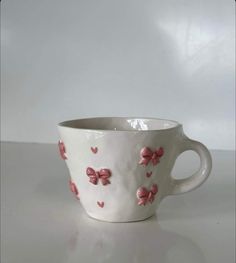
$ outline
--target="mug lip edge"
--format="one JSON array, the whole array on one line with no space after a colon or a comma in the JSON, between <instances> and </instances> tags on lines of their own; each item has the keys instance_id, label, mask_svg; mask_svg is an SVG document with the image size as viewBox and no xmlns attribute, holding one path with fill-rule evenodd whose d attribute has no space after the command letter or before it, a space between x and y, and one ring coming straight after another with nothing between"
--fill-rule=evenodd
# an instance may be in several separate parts
<instances>
[{"instance_id":1,"label":"mug lip edge","mask_svg":"<svg viewBox=\"0 0 236 263\"><path fill-rule=\"evenodd\" d=\"M182 125L182 124L177 121L169 119L162 118L148 117L141 117L123 116L100 116L96 117L91 117L79 118L62 121L57 124L58 128L64 128L81 131L98 132L126 132L130 133L151 132L161 132L173 130L177 129L183 126ZM168 128L160 129L140 130L122 130L102 129L98 129L80 128L67 126L66 123L74 121L86 120L90 120L107 119L105 118L116 119L142 119L155 120L166 121L171 122L175 124L175 126Z\"/></svg>"}]
</instances>

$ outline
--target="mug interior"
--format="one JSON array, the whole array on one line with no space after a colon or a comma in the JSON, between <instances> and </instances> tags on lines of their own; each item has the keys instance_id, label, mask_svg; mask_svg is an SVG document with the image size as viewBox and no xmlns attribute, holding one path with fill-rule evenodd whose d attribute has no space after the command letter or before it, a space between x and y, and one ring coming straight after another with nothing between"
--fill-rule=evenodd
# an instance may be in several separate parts
<instances>
[{"instance_id":1,"label":"mug interior","mask_svg":"<svg viewBox=\"0 0 236 263\"><path fill-rule=\"evenodd\" d=\"M66 121L59 123L59 126L78 129L98 130L129 131L138 131L159 130L165 130L174 128L180 125L175 121L162 119L150 118L138 118L116 117L97 117L95 118L79 119Z\"/></svg>"}]
</instances>

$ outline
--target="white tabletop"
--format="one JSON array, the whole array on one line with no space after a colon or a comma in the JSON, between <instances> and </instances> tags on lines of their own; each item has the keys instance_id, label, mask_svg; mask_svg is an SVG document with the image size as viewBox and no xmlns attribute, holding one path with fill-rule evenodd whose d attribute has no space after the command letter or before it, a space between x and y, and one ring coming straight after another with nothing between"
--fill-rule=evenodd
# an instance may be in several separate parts
<instances>
[{"instance_id":1,"label":"white tabletop","mask_svg":"<svg viewBox=\"0 0 236 263\"><path fill-rule=\"evenodd\" d=\"M213 161L213 171L207 182L200 188L190 193L166 198L161 204L155 217L145 221L133 223L110 223L100 222L87 217L79 203L70 191L68 186L69 174L64 162L59 159L56 145L42 144L2 143L1 148L2 163L1 168L1 191L2 227L1 243L2 249L1 263L91 263L109 262L114 263L209 263L234 263L235 234L234 224L235 220L234 151L212 151ZM192 155L185 154L185 158L179 161L175 169L175 173L188 175L196 166L196 158Z\"/></svg>"}]
</instances>

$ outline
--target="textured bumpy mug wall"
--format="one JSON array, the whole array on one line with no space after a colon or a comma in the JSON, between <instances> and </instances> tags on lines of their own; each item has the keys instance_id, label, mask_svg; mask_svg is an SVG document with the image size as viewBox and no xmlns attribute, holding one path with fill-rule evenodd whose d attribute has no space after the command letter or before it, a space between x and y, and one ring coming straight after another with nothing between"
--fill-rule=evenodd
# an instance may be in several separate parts
<instances>
[{"instance_id":1,"label":"textured bumpy mug wall","mask_svg":"<svg viewBox=\"0 0 236 263\"><path fill-rule=\"evenodd\" d=\"M149 147L144 147L140 153L140 159L139 164L142 165L147 166L149 163L155 166L160 162L160 158L164 155L164 150L161 146L159 149L152 151ZM86 170L86 174L89 178L89 182L95 185L97 185L100 181L103 186L107 185L111 183L109 178L111 177L112 173L109 169L105 168L95 171L93 168L89 167ZM150 205L153 202L158 191L158 186L154 183L149 191L146 187L139 187L136 192L137 200L137 205L146 205L149 201ZM59 140L58 144L61 157L65 161L67 159L66 152L66 148L63 142ZM78 185L71 180L70 179L69 183L71 191L76 195L77 199L79 199ZM98 147L90 147L92 153L97 155L98 151ZM104 207L105 201L96 201L97 205L102 208ZM145 173L147 179L151 177L153 172L150 170Z\"/></svg>"},{"instance_id":2,"label":"textured bumpy mug wall","mask_svg":"<svg viewBox=\"0 0 236 263\"><path fill-rule=\"evenodd\" d=\"M72 191L80 201L85 210L89 216L102 220L114 222L122 222L142 220L153 215L161 200L167 195L183 193L193 190L203 183L209 175L211 168L211 159L208 151L201 143L190 140L183 133L182 126L176 122L167 120L134 118L94 118L83 120L79 120L64 122L59 124L59 131L61 139L58 144L60 153L63 160L65 160L70 172L70 187ZM176 160L179 154L184 151L190 149L195 151L199 154L201 161L201 166L197 172L192 176L183 180L175 180L171 175L171 171ZM131 128L126 125L129 124Z\"/></svg>"}]
</instances>

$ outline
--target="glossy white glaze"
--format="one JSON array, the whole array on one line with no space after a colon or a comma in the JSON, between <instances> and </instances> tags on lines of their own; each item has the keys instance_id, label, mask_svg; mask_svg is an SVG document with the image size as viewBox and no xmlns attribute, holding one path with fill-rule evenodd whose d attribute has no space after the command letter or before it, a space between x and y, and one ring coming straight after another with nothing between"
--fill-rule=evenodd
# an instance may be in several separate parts
<instances>
[{"instance_id":1,"label":"glossy white glaze","mask_svg":"<svg viewBox=\"0 0 236 263\"><path fill-rule=\"evenodd\" d=\"M122 222L143 220L153 215L160 201L167 195L183 193L194 189L203 183L207 178L211 169L211 158L209 152L201 143L190 140L185 136L181 125L174 121L149 118L91 118L64 122L59 124L60 139L64 142L67 159L65 160L69 169L72 180L76 185L79 191L81 203L89 216L102 220L114 222ZM186 179L176 180L171 177L171 172L178 155L184 151L190 149L195 151L199 154L201 162L200 168L193 176ZM158 164L154 165L150 162L147 166L139 164L140 160L140 153L144 146L154 150L162 147L164 150L164 154L160 159ZM148 190L153 184L157 184L158 190L154 201L143 206L138 206L137 191L140 187L146 187ZM112 172L109 178L109 184L104 185L99 181L95 184L90 182L86 173L88 166L99 172L102 169L108 169ZM152 172L151 177L146 174ZM95 153L92 149L97 149Z\"/></svg>"}]
</instances>

